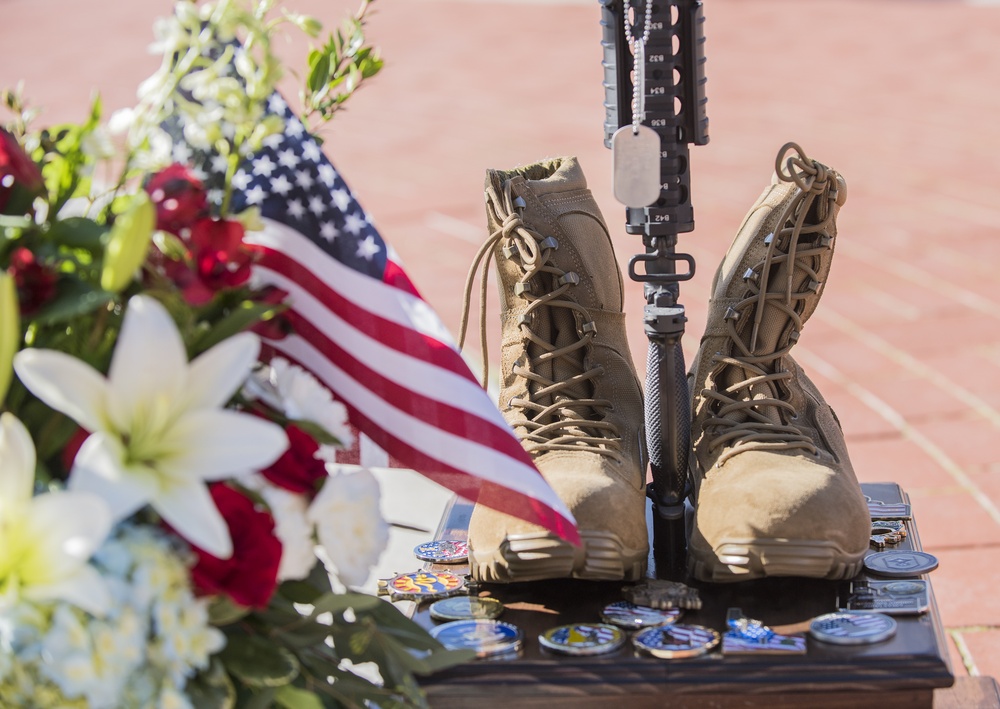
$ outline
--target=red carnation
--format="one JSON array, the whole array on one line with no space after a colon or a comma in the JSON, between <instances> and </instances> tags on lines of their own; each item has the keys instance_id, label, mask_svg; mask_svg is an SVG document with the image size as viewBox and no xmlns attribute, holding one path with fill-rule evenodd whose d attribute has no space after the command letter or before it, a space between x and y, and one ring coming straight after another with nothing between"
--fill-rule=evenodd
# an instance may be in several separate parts
<instances>
[{"instance_id":1,"label":"red carnation","mask_svg":"<svg viewBox=\"0 0 1000 709\"><path fill-rule=\"evenodd\" d=\"M192 579L196 588L204 595L225 594L241 606L256 608L266 608L277 584L277 574L283 547L274 532L274 520L269 512L256 508L254 502L238 491L222 483L216 483L208 487L217 507L228 525L233 545L233 553L230 559L219 559L192 545L198 560L192 571Z\"/></svg>"},{"instance_id":2,"label":"red carnation","mask_svg":"<svg viewBox=\"0 0 1000 709\"><path fill-rule=\"evenodd\" d=\"M192 226L190 236L190 245L199 279L210 289L214 291L242 285L249 279L251 267L251 253L243 242L244 228L241 222L210 218L197 220Z\"/></svg>"},{"instance_id":3,"label":"red carnation","mask_svg":"<svg viewBox=\"0 0 1000 709\"><path fill-rule=\"evenodd\" d=\"M207 194L201 181L186 167L178 163L174 163L150 178L145 189L156 207L157 215L156 228L181 236L184 229L191 228L195 221L208 214Z\"/></svg>"},{"instance_id":4,"label":"red carnation","mask_svg":"<svg viewBox=\"0 0 1000 709\"><path fill-rule=\"evenodd\" d=\"M308 434L293 424L285 428L289 441L289 447L275 463L261 472L273 484L295 493L313 495L318 491L320 481L326 478L328 474L323 461L313 457L320 445Z\"/></svg>"},{"instance_id":5,"label":"red carnation","mask_svg":"<svg viewBox=\"0 0 1000 709\"><path fill-rule=\"evenodd\" d=\"M12 134L0 127L0 213L10 204L10 213L24 213L29 208L32 198L42 192L43 180L38 166L28 157Z\"/></svg>"},{"instance_id":6,"label":"red carnation","mask_svg":"<svg viewBox=\"0 0 1000 709\"><path fill-rule=\"evenodd\" d=\"M12 276L17 290L20 312L24 316L30 316L55 297L57 276L53 270L39 263L32 252L28 248L18 247L11 254L8 269L8 273Z\"/></svg>"}]
</instances>

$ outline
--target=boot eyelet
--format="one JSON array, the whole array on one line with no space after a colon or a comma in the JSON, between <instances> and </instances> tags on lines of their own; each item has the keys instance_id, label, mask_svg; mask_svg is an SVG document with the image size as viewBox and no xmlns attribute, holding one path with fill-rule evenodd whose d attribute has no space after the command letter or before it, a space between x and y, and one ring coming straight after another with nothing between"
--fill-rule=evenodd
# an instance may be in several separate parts
<instances>
[{"instance_id":1,"label":"boot eyelet","mask_svg":"<svg viewBox=\"0 0 1000 709\"><path fill-rule=\"evenodd\" d=\"M558 249L559 245L558 240L554 237L550 236L545 238L540 242L539 246L543 249Z\"/></svg>"}]
</instances>

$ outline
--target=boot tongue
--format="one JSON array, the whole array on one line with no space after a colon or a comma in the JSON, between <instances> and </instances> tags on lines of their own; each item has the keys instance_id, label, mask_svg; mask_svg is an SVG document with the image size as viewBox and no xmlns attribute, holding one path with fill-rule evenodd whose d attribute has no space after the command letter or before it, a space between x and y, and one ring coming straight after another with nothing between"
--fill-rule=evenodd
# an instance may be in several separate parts
<instances>
[{"instance_id":1,"label":"boot tongue","mask_svg":"<svg viewBox=\"0 0 1000 709\"><path fill-rule=\"evenodd\" d=\"M753 357L765 357L785 347L788 333L789 315L776 304L784 301L785 293L797 293L804 285L808 274L805 269L793 267L787 259L772 268L768 278L767 289L768 294L781 293L781 300L766 299L756 307L763 309L755 345L751 351ZM745 400L782 399L783 394L774 382L761 382L736 393L736 397ZM725 389L734 386L759 375L754 371L730 364L720 376L721 388ZM740 339L749 350L751 343L756 308L750 311L747 321L739 328ZM776 425L783 424L779 408L772 406L756 406L757 411ZM758 367L769 373L774 373L782 369L782 357L757 363ZM738 411L727 417L740 422L748 420L749 415ZM789 268L792 278L790 291L788 287ZM741 353L734 351L737 356Z\"/></svg>"}]
</instances>

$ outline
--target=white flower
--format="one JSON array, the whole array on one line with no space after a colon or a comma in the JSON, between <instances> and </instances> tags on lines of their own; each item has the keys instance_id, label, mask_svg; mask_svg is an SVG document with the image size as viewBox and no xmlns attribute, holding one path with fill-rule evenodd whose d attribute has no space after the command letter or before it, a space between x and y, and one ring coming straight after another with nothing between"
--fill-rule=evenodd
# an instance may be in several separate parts
<instances>
[{"instance_id":1,"label":"white flower","mask_svg":"<svg viewBox=\"0 0 1000 709\"><path fill-rule=\"evenodd\" d=\"M66 414L91 433L78 451L69 479L70 490L95 492L109 503L114 520L124 519L148 503L185 539L218 558L229 558L233 550L228 528L204 484L270 465L287 448L287 438L279 426L250 415L222 408L249 373L259 351L259 342L254 334L242 333L223 341L188 363L184 344L171 316L159 302L148 296L134 296L129 302L107 377L80 360L55 350L24 349L15 356L14 369L24 385L50 407Z\"/></svg>"},{"instance_id":2,"label":"white flower","mask_svg":"<svg viewBox=\"0 0 1000 709\"><path fill-rule=\"evenodd\" d=\"M331 466L332 473L308 509L308 517L316 526L319 541L328 559L337 568L328 570L335 574L345 586L359 586L365 582L371 569L376 563L388 544L389 528L380 511L380 491L377 479L367 469L341 465L339 470Z\"/></svg>"},{"instance_id":3,"label":"white flower","mask_svg":"<svg viewBox=\"0 0 1000 709\"><path fill-rule=\"evenodd\" d=\"M0 415L0 592L36 600L63 600L96 614L104 614L110 603L110 596L104 581L88 561L110 532L112 519L108 507L98 496L85 492L53 492L33 496L34 473L36 464L34 445L25 426L9 412Z\"/></svg>"},{"instance_id":4,"label":"white flower","mask_svg":"<svg viewBox=\"0 0 1000 709\"><path fill-rule=\"evenodd\" d=\"M275 533L282 545L282 553L277 575L278 582L293 579L301 579L307 577L317 561L314 537L313 526L307 518L308 502L305 496L294 493L269 483L263 476L256 475L244 482L247 486L259 493L271 512L275 523Z\"/></svg>"},{"instance_id":5,"label":"white flower","mask_svg":"<svg viewBox=\"0 0 1000 709\"><path fill-rule=\"evenodd\" d=\"M334 400L331 392L309 372L283 358L275 357L270 362L269 367L258 371L249 379L247 388L250 395L259 397L269 405L285 414L289 419L310 421L318 425L339 441L342 446L349 447L353 444L353 435L349 426L346 407L340 402ZM332 462L334 451L327 446L321 446L315 457Z\"/></svg>"}]
</instances>

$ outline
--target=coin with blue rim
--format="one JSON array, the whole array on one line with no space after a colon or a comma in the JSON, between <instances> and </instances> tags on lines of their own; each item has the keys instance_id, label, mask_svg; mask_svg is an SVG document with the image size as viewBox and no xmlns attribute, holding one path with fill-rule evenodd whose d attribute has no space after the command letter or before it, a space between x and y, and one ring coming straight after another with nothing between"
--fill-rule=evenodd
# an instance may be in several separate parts
<instances>
[{"instance_id":1,"label":"coin with blue rim","mask_svg":"<svg viewBox=\"0 0 1000 709\"><path fill-rule=\"evenodd\" d=\"M472 650L480 657L489 657L513 655L522 648L523 633L517 626L502 621L487 619L468 619L448 622L430 629L429 633L448 649L461 649Z\"/></svg>"}]
</instances>

